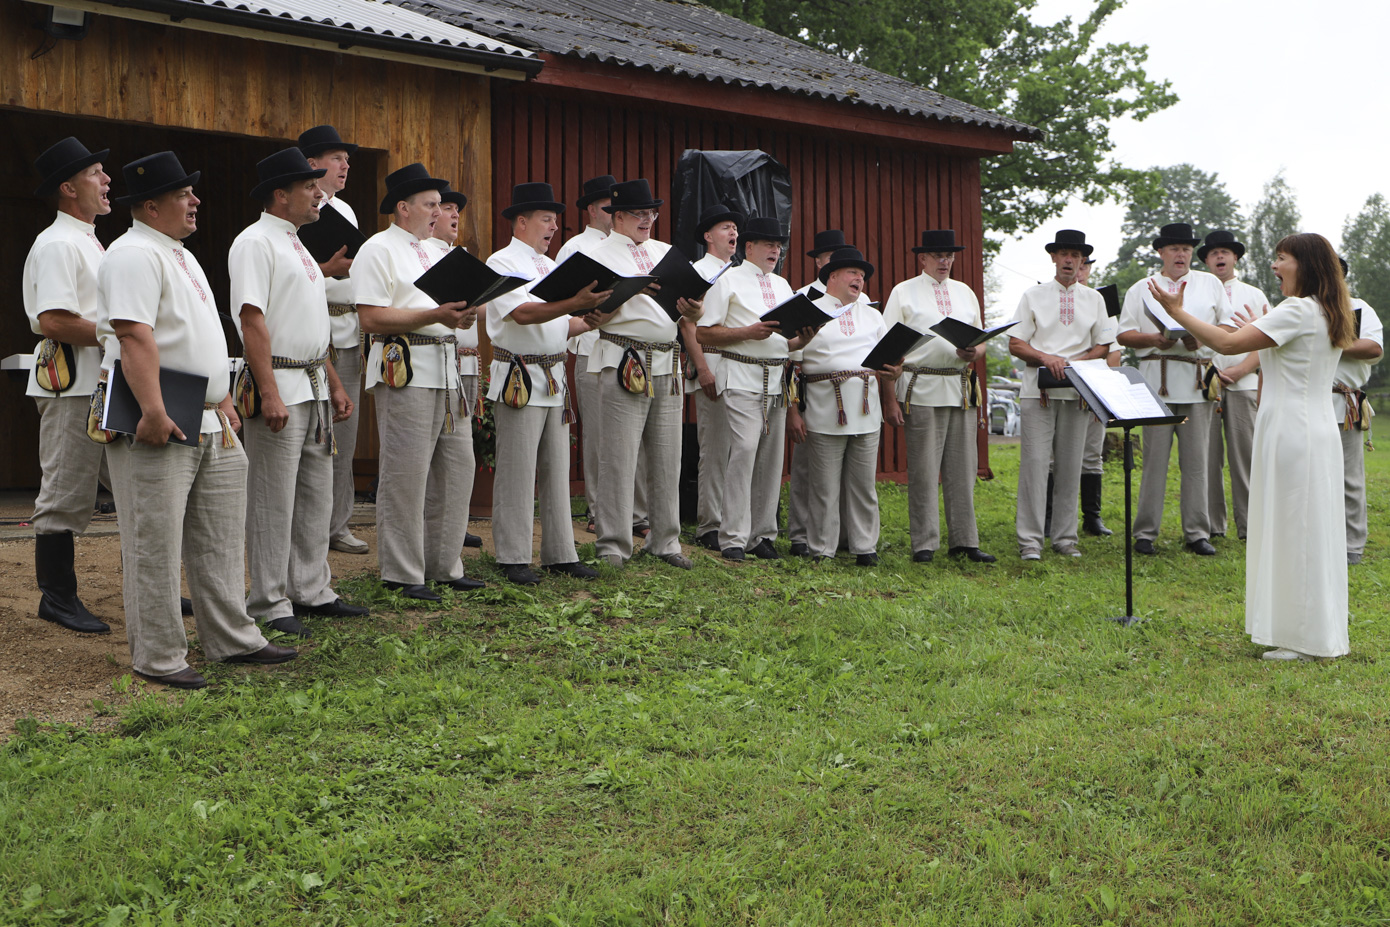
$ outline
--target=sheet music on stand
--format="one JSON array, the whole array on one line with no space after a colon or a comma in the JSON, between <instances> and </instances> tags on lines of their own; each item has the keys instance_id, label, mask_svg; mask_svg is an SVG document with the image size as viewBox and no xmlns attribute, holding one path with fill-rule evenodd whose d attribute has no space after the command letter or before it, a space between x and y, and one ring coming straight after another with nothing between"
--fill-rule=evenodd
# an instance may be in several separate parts
<instances>
[{"instance_id":1,"label":"sheet music on stand","mask_svg":"<svg viewBox=\"0 0 1390 927\"><path fill-rule=\"evenodd\" d=\"M1154 394L1145 380L1134 382L1118 368L1109 367L1103 359L1086 361L1075 361L1069 367L1070 379L1078 379L1087 386L1100 407L1108 411L1111 419L1118 421L1132 421L1167 417L1173 414Z\"/></svg>"}]
</instances>

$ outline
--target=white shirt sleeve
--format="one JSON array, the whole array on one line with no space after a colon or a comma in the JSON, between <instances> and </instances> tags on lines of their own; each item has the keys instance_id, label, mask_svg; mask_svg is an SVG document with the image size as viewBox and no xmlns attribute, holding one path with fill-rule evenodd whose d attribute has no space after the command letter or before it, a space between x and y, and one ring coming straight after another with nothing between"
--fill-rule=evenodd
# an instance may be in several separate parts
<instances>
[{"instance_id":1,"label":"white shirt sleeve","mask_svg":"<svg viewBox=\"0 0 1390 927\"><path fill-rule=\"evenodd\" d=\"M148 250L136 246L111 250L102 263L99 277L100 285L100 300L105 317L112 321L120 320L142 323L154 327L158 317L162 291L163 275L158 258Z\"/></svg>"}]
</instances>

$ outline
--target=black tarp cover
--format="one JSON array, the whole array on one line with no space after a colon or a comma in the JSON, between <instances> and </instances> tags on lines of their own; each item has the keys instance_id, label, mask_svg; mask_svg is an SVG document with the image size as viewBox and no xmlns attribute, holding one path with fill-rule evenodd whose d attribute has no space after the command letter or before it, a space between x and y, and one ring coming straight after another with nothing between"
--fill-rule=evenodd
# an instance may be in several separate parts
<instances>
[{"instance_id":1,"label":"black tarp cover","mask_svg":"<svg viewBox=\"0 0 1390 927\"><path fill-rule=\"evenodd\" d=\"M695 235L695 228L703 208L721 202L746 216L776 216L784 233L790 229L793 210L790 175L786 167L762 150L727 151L686 149L679 159L671 191L676 213L671 242L694 261L704 255L703 242Z\"/></svg>"}]
</instances>

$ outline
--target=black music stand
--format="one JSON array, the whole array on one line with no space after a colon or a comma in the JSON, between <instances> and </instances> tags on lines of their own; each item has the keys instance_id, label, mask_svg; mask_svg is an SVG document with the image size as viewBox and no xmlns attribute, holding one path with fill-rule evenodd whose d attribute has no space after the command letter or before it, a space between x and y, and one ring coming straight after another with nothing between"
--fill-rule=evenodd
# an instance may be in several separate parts
<instances>
[{"instance_id":1,"label":"black music stand","mask_svg":"<svg viewBox=\"0 0 1390 927\"><path fill-rule=\"evenodd\" d=\"M1164 416L1133 419L1118 419L1079 376L1074 376L1071 367L1065 368L1066 378L1058 381L1044 367L1039 369L1039 388L1073 388L1089 407L1092 413L1104 419L1107 428L1120 427L1124 430L1125 511L1125 556L1126 610L1123 616L1105 618L1128 627L1142 620L1135 615L1133 590L1132 493L1132 474L1135 468L1132 438L1132 428L1146 425L1179 424L1185 421L1185 416L1172 414L1171 409L1155 394L1154 399L1168 415ZM1132 383L1148 385L1143 375L1134 367L1122 366L1114 369L1122 374Z\"/></svg>"}]
</instances>

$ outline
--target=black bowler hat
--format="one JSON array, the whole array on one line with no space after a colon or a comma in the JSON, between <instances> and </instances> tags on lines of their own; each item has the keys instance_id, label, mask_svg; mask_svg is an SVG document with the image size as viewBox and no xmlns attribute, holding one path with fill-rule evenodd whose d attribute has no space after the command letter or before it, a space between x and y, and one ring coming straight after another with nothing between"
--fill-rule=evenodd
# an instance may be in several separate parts
<instances>
[{"instance_id":1,"label":"black bowler hat","mask_svg":"<svg viewBox=\"0 0 1390 927\"><path fill-rule=\"evenodd\" d=\"M1086 243L1084 232L1070 229L1062 229L1055 234L1054 241L1045 245L1045 249L1050 254L1062 249L1079 250L1085 257L1089 257L1094 250L1093 246Z\"/></svg>"},{"instance_id":2,"label":"black bowler hat","mask_svg":"<svg viewBox=\"0 0 1390 927\"><path fill-rule=\"evenodd\" d=\"M823 284L827 283L830 276L836 270L848 267L857 267L864 272L866 280L872 277L875 269L873 264L866 261L863 255L857 248L849 247L843 247L833 251L830 261L819 270L819 281Z\"/></svg>"},{"instance_id":3,"label":"black bowler hat","mask_svg":"<svg viewBox=\"0 0 1390 927\"><path fill-rule=\"evenodd\" d=\"M124 165L123 174L126 185L130 192L114 201L117 205L130 206L146 201L167 192L196 184L200 177L201 171L185 172L175 153L171 151L164 151L141 158Z\"/></svg>"},{"instance_id":4,"label":"black bowler hat","mask_svg":"<svg viewBox=\"0 0 1390 927\"><path fill-rule=\"evenodd\" d=\"M741 230L741 237L744 242L757 241L768 241L786 243L789 239L789 235L782 233L779 221L773 217L753 217L747 221Z\"/></svg>"},{"instance_id":5,"label":"black bowler hat","mask_svg":"<svg viewBox=\"0 0 1390 927\"><path fill-rule=\"evenodd\" d=\"M721 203L715 203L705 208L700 215L696 228L696 236L701 236L714 226L726 221L733 221L737 227L742 228L745 218L742 214L727 207Z\"/></svg>"},{"instance_id":6,"label":"black bowler hat","mask_svg":"<svg viewBox=\"0 0 1390 927\"><path fill-rule=\"evenodd\" d=\"M74 137L68 137L56 143L40 154L34 163L35 170L43 177L43 181L35 191L35 196L46 196L54 193L61 184L85 168L104 160L111 149L91 152Z\"/></svg>"},{"instance_id":7,"label":"black bowler hat","mask_svg":"<svg viewBox=\"0 0 1390 927\"><path fill-rule=\"evenodd\" d=\"M391 214L396 204L420 192L431 190L443 191L450 185L447 180L432 177L420 162L416 162L399 169L387 175L386 180L387 192L380 205L380 214Z\"/></svg>"},{"instance_id":8,"label":"black bowler hat","mask_svg":"<svg viewBox=\"0 0 1390 927\"><path fill-rule=\"evenodd\" d=\"M583 210L597 200L609 197L611 188L617 183L616 178L612 175L603 175L583 182L583 195L577 200L576 205L578 209Z\"/></svg>"},{"instance_id":9,"label":"black bowler hat","mask_svg":"<svg viewBox=\"0 0 1390 927\"><path fill-rule=\"evenodd\" d=\"M340 137L335 127L328 125L320 125L307 130L299 136L297 146L306 158L318 156L326 151L341 150L351 154L357 150L358 145L344 142Z\"/></svg>"},{"instance_id":10,"label":"black bowler hat","mask_svg":"<svg viewBox=\"0 0 1390 927\"><path fill-rule=\"evenodd\" d=\"M923 253L960 252L965 250L964 246L957 245L955 239L955 233L953 229L945 229L941 230L928 230L921 233L922 246L911 249L915 253Z\"/></svg>"},{"instance_id":11,"label":"black bowler hat","mask_svg":"<svg viewBox=\"0 0 1390 927\"><path fill-rule=\"evenodd\" d=\"M1210 251L1216 248L1227 248L1233 252L1237 260L1241 259L1246 252L1246 245L1236 240L1234 232L1227 230L1214 230L1207 235L1203 244L1197 251L1197 258L1205 264L1207 255Z\"/></svg>"},{"instance_id":12,"label":"black bowler hat","mask_svg":"<svg viewBox=\"0 0 1390 927\"><path fill-rule=\"evenodd\" d=\"M1202 242L1196 237L1190 224L1184 223L1171 223L1162 227L1157 238L1152 241L1153 248L1158 249L1168 245L1190 245L1195 247Z\"/></svg>"},{"instance_id":13,"label":"black bowler hat","mask_svg":"<svg viewBox=\"0 0 1390 927\"><path fill-rule=\"evenodd\" d=\"M441 193L441 203L453 203L461 210L465 207L468 201L466 195L461 192L446 187Z\"/></svg>"},{"instance_id":14,"label":"black bowler hat","mask_svg":"<svg viewBox=\"0 0 1390 927\"><path fill-rule=\"evenodd\" d=\"M806 255L813 258L824 253L848 247L842 231L837 229L819 231L815 233L814 238L813 248L807 251Z\"/></svg>"},{"instance_id":15,"label":"black bowler hat","mask_svg":"<svg viewBox=\"0 0 1390 927\"><path fill-rule=\"evenodd\" d=\"M647 178L614 184L610 189L610 204L601 208L611 214L620 211L629 211L655 209L663 205L665 201L653 198Z\"/></svg>"},{"instance_id":16,"label":"black bowler hat","mask_svg":"<svg viewBox=\"0 0 1390 927\"><path fill-rule=\"evenodd\" d=\"M1096 263L1096 259L1092 257L1087 257L1083 262L1084 265L1091 265Z\"/></svg>"},{"instance_id":17,"label":"black bowler hat","mask_svg":"<svg viewBox=\"0 0 1390 927\"><path fill-rule=\"evenodd\" d=\"M326 173L326 169L314 169L308 163L306 157L298 147L291 147L278 152L258 162L256 168L260 182L250 191L251 198L260 201L273 190L286 187L297 181L323 177Z\"/></svg>"},{"instance_id":18,"label":"black bowler hat","mask_svg":"<svg viewBox=\"0 0 1390 927\"><path fill-rule=\"evenodd\" d=\"M515 185L512 192L512 204L501 211L504 219L511 219L522 213L539 210L551 211L559 214L565 211L565 205L555 201L555 195L551 184L542 182L530 182Z\"/></svg>"}]
</instances>

